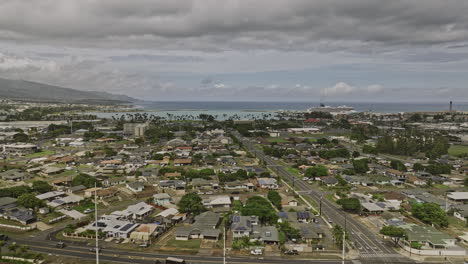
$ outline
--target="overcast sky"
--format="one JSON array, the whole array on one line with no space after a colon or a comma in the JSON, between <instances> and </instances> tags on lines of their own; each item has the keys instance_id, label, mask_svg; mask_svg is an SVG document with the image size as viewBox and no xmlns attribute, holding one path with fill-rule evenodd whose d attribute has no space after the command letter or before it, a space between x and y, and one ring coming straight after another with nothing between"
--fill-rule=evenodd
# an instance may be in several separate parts
<instances>
[{"instance_id":1,"label":"overcast sky","mask_svg":"<svg viewBox=\"0 0 468 264\"><path fill-rule=\"evenodd\" d=\"M191 0L39 0L1 0L0 5L0 77L38 81L77 89L107 91L149 100L229 100L316 101L320 99L330 101L468 101L468 0L412 0L389 1L363 0Z\"/></svg>"}]
</instances>

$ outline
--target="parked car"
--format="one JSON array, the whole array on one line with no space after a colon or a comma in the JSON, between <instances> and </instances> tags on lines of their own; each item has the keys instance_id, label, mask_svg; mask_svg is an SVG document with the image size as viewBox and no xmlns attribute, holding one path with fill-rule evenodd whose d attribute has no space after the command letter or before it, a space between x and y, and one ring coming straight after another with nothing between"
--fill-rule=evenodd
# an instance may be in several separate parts
<instances>
[{"instance_id":1,"label":"parked car","mask_svg":"<svg viewBox=\"0 0 468 264\"><path fill-rule=\"evenodd\" d=\"M251 255L262 255L263 253L262 249L255 249L250 251Z\"/></svg>"},{"instance_id":2,"label":"parked car","mask_svg":"<svg viewBox=\"0 0 468 264\"><path fill-rule=\"evenodd\" d=\"M94 210L93 208L88 208L84 210L83 213L87 214L95 211Z\"/></svg>"},{"instance_id":3,"label":"parked car","mask_svg":"<svg viewBox=\"0 0 468 264\"><path fill-rule=\"evenodd\" d=\"M10 238L8 236L4 234L0 234L0 240L2 241L6 241Z\"/></svg>"},{"instance_id":4,"label":"parked car","mask_svg":"<svg viewBox=\"0 0 468 264\"><path fill-rule=\"evenodd\" d=\"M288 250L284 251L284 254L287 255L298 255L299 254L298 251L293 249L294 250Z\"/></svg>"}]
</instances>

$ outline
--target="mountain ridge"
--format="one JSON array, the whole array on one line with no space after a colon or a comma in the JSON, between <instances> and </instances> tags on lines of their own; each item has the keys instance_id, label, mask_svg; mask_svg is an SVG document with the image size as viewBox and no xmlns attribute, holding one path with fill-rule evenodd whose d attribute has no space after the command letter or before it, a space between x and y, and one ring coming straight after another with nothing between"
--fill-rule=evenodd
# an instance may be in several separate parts
<instances>
[{"instance_id":1,"label":"mountain ridge","mask_svg":"<svg viewBox=\"0 0 468 264\"><path fill-rule=\"evenodd\" d=\"M51 85L38 82L23 80L17 80L2 78L0 76L0 98L29 100L42 101L52 101L50 102L58 101L70 103L78 102L83 103L87 101L94 102L99 102L103 103L107 101L111 103L128 103L140 101L139 100L125 95L115 94L97 91L85 91L71 88L67 88L55 85Z\"/></svg>"}]
</instances>

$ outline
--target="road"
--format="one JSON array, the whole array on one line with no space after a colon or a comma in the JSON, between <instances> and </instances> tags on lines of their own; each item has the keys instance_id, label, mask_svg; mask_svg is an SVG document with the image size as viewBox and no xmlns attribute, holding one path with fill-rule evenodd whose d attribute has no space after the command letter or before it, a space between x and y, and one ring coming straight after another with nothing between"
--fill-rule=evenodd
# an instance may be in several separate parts
<instances>
[{"instance_id":1,"label":"road","mask_svg":"<svg viewBox=\"0 0 468 264\"><path fill-rule=\"evenodd\" d=\"M104 248L100 254L99 259L104 262L154 264L156 260L163 260L169 257L177 257L185 259L189 264L204 264L223 263L222 257L201 256L193 255L179 255L170 254L150 253L131 251L125 251L120 249ZM14 239L13 241L19 244L28 246L30 250L42 253L46 255L55 255L66 256L72 258L95 259L95 253L90 251L91 246L86 246L82 243L74 244L70 242L66 242L66 247L62 249L55 248L57 242L53 241L42 241ZM268 258L268 259L249 257L227 257L227 263L250 264L282 264L286 261L291 264L313 263L316 264L337 264L342 262L338 260L318 260L296 259ZM345 262L350 264L352 262Z\"/></svg>"},{"instance_id":2,"label":"road","mask_svg":"<svg viewBox=\"0 0 468 264\"><path fill-rule=\"evenodd\" d=\"M256 157L265 162L267 166L272 167L282 178L292 182L296 189L303 195L313 200L318 204L322 201L322 213L325 217L330 219L335 223L345 227L351 241L356 249L359 250L361 263L413 263L415 262L399 254L376 234L371 231L361 223L354 219L345 212L337 205L325 199L321 199L325 193L320 190L314 189L311 185L289 173L283 165L266 155L251 142L247 139L241 136L237 131L233 131L233 135L241 142L247 150L256 155Z\"/></svg>"}]
</instances>

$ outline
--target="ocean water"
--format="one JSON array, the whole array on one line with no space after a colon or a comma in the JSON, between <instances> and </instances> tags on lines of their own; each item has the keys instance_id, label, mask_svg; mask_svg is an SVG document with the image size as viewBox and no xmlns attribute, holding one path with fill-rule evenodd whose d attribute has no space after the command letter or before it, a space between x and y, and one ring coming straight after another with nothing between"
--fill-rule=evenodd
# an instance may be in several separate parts
<instances>
[{"instance_id":1,"label":"ocean water","mask_svg":"<svg viewBox=\"0 0 468 264\"><path fill-rule=\"evenodd\" d=\"M246 119L254 117L260 117L264 115L274 115L273 111L282 110L305 110L312 107L318 106L319 102L222 102L209 102L166 101L162 102L149 102L139 103L135 106L143 111L139 113L147 113L156 116L168 117L169 116L197 116L200 114L208 114L216 116L219 119L225 119L231 116L237 116L242 119ZM449 109L449 103L395 103L347 102L334 102L325 104L332 106L336 106L345 105L354 107L356 111L360 112L365 111L370 111L378 113L418 112L419 111L443 111ZM468 111L468 103L454 103L453 109L461 111ZM116 113L94 113L101 117L106 117L119 116L126 113L114 112Z\"/></svg>"}]
</instances>

